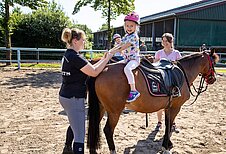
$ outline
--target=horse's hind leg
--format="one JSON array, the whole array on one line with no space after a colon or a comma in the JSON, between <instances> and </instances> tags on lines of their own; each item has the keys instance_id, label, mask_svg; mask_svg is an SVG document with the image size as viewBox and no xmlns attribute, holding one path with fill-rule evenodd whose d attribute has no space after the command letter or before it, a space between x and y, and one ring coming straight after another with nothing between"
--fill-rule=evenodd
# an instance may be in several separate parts
<instances>
[{"instance_id":1,"label":"horse's hind leg","mask_svg":"<svg viewBox=\"0 0 226 154\"><path fill-rule=\"evenodd\" d=\"M118 122L120 115L120 113L109 113L108 111L108 118L106 124L104 128L104 132L106 137L110 152L112 153L110 154L114 154L116 153L115 148L115 146L113 138L114 130Z\"/></svg>"}]
</instances>

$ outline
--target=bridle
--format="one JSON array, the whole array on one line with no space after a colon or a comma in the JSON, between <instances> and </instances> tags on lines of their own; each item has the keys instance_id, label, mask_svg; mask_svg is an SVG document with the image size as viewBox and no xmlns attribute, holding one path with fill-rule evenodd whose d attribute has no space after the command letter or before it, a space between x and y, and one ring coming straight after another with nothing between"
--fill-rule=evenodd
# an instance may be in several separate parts
<instances>
[{"instance_id":1,"label":"bridle","mask_svg":"<svg viewBox=\"0 0 226 154\"><path fill-rule=\"evenodd\" d=\"M195 96L193 93L190 88L190 87L186 73L183 68L181 64L177 60L177 65L180 67L184 74L187 84L189 91L191 94L191 95L195 97L195 100L190 104L186 106L188 106L192 105L197 99L199 95L207 90L208 84L210 84L214 83L216 79L215 76L214 62L213 58L208 54L209 53L203 52L203 54L207 54L208 61L209 65L209 69L207 73L205 74L201 74L200 72L201 79L199 83L199 87L197 89L192 83L193 88L197 94ZM206 83L205 88L204 85L205 81Z\"/></svg>"},{"instance_id":2,"label":"bridle","mask_svg":"<svg viewBox=\"0 0 226 154\"><path fill-rule=\"evenodd\" d=\"M204 77L207 84L213 84L211 83L215 82L216 78L215 80L215 75L214 62L212 61L214 61L212 57L211 58L209 54L207 54L208 56L209 65L209 69L206 75L203 75L203 79Z\"/></svg>"}]
</instances>

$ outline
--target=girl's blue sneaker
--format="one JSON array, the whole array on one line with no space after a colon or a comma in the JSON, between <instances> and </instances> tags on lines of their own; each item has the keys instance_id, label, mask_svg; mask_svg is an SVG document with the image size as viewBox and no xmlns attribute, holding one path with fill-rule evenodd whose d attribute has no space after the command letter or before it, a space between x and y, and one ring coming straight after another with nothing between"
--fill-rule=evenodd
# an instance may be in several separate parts
<instances>
[{"instance_id":1,"label":"girl's blue sneaker","mask_svg":"<svg viewBox=\"0 0 226 154\"><path fill-rule=\"evenodd\" d=\"M140 95L141 94L137 91L130 91L130 93L126 101L127 102L132 102L136 100Z\"/></svg>"}]
</instances>

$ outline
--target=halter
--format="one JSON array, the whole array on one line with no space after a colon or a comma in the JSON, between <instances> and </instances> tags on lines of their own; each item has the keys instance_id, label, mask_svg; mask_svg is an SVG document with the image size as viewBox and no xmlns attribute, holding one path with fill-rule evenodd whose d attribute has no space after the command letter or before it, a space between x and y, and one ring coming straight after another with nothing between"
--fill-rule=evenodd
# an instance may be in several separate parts
<instances>
[{"instance_id":1,"label":"halter","mask_svg":"<svg viewBox=\"0 0 226 154\"><path fill-rule=\"evenodd\" d=\"M188 88L191 95L195 97L195 100L190 104L185 106L189 106L193 104L197 99L199 95L207 90L208 84L210 84L214 82L216 80L214 76L215 72L213 64L213 60L209 55L208 53L207 56L209 64L209 69L207 73L205 74L201 74L201 77L202 75L199 85L198 89L197 87L196 89L193 83L192 85L194 89L197 94L198 95L194 95L191 90L190 87L186 73L183 68L179 61L177 61L177 65L180 67L184 74ZM206 85L204 88L204 81L206 81Z\"/></svg>"}]
</instances>

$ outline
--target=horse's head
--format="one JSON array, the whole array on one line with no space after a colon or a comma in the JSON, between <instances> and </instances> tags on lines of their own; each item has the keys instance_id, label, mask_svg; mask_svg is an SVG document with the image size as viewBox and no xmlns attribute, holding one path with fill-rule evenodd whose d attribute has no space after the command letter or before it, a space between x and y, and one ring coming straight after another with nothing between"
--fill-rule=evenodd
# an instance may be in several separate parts
<instances>
[{"instance_id":1,"label":"horse's head","mask_svg":"<svg viewBox=\"0 0 226 154\"><path fill-rule=\"evenodd\" d=\"M208 60L208 64L207 62L206 66L201 74L202 74L202 77L206 79L204 80L208 83L206 84L212 84L216 81L215 72L214 66L219 60L219 56L213 51L207 50L203 52L205 58L206 57Z\"/></svg>"}]
</instances>

